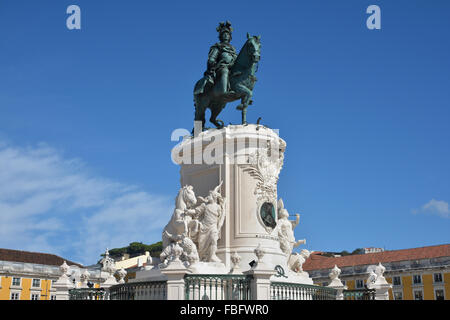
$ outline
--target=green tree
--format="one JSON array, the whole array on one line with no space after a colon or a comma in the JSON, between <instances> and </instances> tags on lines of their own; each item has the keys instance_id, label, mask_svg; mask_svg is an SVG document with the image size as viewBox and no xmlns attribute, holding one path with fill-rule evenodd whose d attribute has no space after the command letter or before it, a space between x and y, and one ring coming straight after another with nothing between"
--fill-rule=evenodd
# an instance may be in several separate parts
<instances>
[{"instance_id":1,"label":"green tree","mask_svg":"<svg viewBox=\"0 0 450 320\"><path fill-rule=\"evenodd\" d=\"M358 248L354 250L351 254L351 255L355 255L364 254L365 252L363 248Z\"/></svg>"}]
</instances>

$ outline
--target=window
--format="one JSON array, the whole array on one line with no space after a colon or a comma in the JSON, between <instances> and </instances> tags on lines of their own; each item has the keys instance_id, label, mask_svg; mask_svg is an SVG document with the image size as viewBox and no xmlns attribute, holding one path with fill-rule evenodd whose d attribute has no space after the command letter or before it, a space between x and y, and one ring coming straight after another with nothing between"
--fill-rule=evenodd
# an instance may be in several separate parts
<instances>
[{"instance_id":1,"label":"window","mask_svg":"<svg viewBox=\"0 0 450 320\"><path fill-rule=\"evenodd\" d=\"M393 285L396 286L400 286L401 284L401 277L399 276L394 276L393 279Z\"/></svg>"},{"instance_id":2,"label":"window","mask_svg":"<svg viewBox=\"0 0 450 320\"><path fill-rule=\"evenodd\" d=\"M444 295L444 290L442 289L437 289L439 290L435 290L435 299L438 300L445 300Z\"/></svg>"},{"instance_id":3,"label":"window","mask_svg":"<svg viewBox=\"0 0 450 320\"><path fill-rule=\"evenodd\" d=\"M437 283L442 283L442 274L440 273L434 273L434 282Z\"/></svg>"},{"instance_id":4,"label":"window","mask_svg":"<svg viewBox=\"0 0 450 320\"><path fill-rule=\"evenodd\" d=\"M20 286L21 282L21 278L15 277L13 277L12 282L12 286Z\"/></svg>"},{"instance_id":5,"label":"window","mask_svg":"<svg viewBox=\"0 0 450 320\"><path fill-rule=\"evenodd\" d=\"M324 287L325 287L329 284L327 282L323 282L322 285Z\"/></svg>"},{"instance_id":6,"label":"window","mask_svg":"<svg viewBox=\"0 0 450 320\"><path fill-rule=\"evenodd\" d=\"M394 292L394 300L402 300L402 292Z\"/></svg>"},{"instance_id":7,"label":"window","mask_svg":"<svg viewBox=\"0 0 450 320\"><path fill-rule=\"evenodd\" d=\"M38 287L39 289L40 285L40 279L33 279L32 282L32 287Z\"/></svg>"},{"instance_id":8,"label":"window","mask_svg":"<svg viewBox=\"0 0 450 320\"><path fill-rule=\"evenodd\" d=\"M413 283L416 284L421 284L422 282L421 275L414 275L413 278Z\"/></svg>"},{"instance_id":9,"label":"window","mask_svg":"<svg viewBox=\"0 0 450 320\"><path fill-rule=\"evenodd\" d=\"M418 291L414 291L414 300L423 300L423 295L421 290L416 290Z\"/></svg>"},{"instance_id":10,"label":"window","mask_svg":"<svg viewBox=\"0 0 450 320\"><path fill-rule=\"evenodd\" d=\"M12 292L10 296L10 300L19 300L19 297L20 299L19 293L16 292Z\"/></svg>"},{"instance_id":11,"label":"window","mask_svg":"<svg viewBox=\"0 0 450 320\"><path fill-rule=\"evenodd\" d=\"M39 300L39 294L31 294L31 300Z\"/></svg>"},{"instance_id":12,"label":"window","mask_svg":"<svg viewBox=\"0 0 450 320\"><path fill-rule=\"evenodd\" d=\"M356 288L364 288L364 281L360 279L356 280Z\"/></svg>"}]
</instances>

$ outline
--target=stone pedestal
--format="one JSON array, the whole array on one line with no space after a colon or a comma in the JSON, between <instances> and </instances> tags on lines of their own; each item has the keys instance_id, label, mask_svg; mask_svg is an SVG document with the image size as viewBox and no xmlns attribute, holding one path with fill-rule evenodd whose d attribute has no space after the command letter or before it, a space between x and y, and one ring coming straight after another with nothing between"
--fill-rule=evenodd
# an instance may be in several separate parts
<instances>
[{"instance_id":1,"label":"stone pedestal","mask_svg":"<svg viewBox=\"0 0 450 320\"><path fill-rule=\"evenodd\" d=\"M254 258L253 250L260 244L266 249L265 261L269 269L273 270L276 265L281 265L287 270L287 258L280 248L277 231L274 227L277 220L277 186L278 176L283 164L284 154L286 144L274 130L258 125L250 124L248 125L230 125L219 130L213 129L200 133L195 138L187 137L172 151L172 159L180 165L181 186L192 185L196 195L204 197L222 181L221 195L225 197L225 219L218 244L217 255L229 270L232 268L231 256L235 251L241 258L239 264L240 270L248 270L249 264Z\"/></svg>"},{"instance_id":2,"label":"stone pedestal","mask_svg":"<svg viewBox=\"0 0 450 320\"><path fill-rule=\"evenodd\" d=\"M56 291L56 300L69 300L69 290L74 288L73 282L64 274L53 284L53 287Z\"/></svg>"},{"instance_id":3,"label":"stone pedestal","mask_svg":"<svg viewBox=\"0 0 450 320\"><path fill-rule=\"evenodd\" d=\"M375 300L389 300L389 295L388 291L392 288L392 285L388 283L386 284L377 284L371 287L371 289L376 289Z\"/></svg>"},{"instance_id":4,"label":"stone pedestal","mask_svg":"<svg viewBox=\"0 0 450 320\"><path fill-rule=\"evenodd\" d=\"M191 272L186 268L182 262L178 260L179 261L172 261L165 269L161 269L161 273L167 277L167 300L185 300L185 284L184 277L187 273Z\"/></svg>"},{"instance_id":5,"label":"stone pedestal","mask_svg":"<svg viewBox=\"0 0 450 320\"><path fill-rule=\"evenodd\" d=\"M251 289L252 296L251 299L254 300L270 300L271 296L270 297L271 282L270 278L277 272L273 268L269 266L264 263L259 263L254 267L247 271L243 272L243 274L252 276Z\"/></svg>"},{"instance_id":6,"label":"stone pedestal","mask_svg":"<svg viewBox=\"0 0 450 320\"><path fill-rule=\"evenodd\" d=\"M337 300L344 300L343 290L347 290L347 286L343 285L341 281L338 278L338 281L331 282L328 286L329 287L337 290L336 299Z\"/></svg>"}]
</instances>

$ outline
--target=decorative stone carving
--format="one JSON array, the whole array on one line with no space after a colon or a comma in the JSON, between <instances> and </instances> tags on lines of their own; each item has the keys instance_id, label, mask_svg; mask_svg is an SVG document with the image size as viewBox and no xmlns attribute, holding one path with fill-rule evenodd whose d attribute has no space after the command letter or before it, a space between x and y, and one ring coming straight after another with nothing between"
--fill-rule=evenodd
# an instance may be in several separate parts
<instances>
[{"instance_id":1,"label":"decorative stone carving","mask_svg":"<svg viewBox=\"0 0 450 320\"><path fill-rule=\"evenodd\" d=\"M118 271L117 270L117 274L119 278L119 279L118 283L120 284L125 283L125 280L124 279L127 273L126 270L123 269L123 268Z\"/></svg>"},{"instance_id":2,"label":"decorative stone carving","mask_svg":"<svg viewBox=\"0 0 450 320\"><path fill-rule=\"evenodd\" d=\"M386 269L380 262L377 267L375 269L375 274L376 272L378 282L385 281L386 281L383 275Z\"/></svg>"},{"instance_id":3,"label":"decorative stone carving","mask_svg":"<svg viewBox=\"0 0 450 320\"><path fill-rule=\"evenodd\" d=\"M236 251L231 255L231 261L233 265L232 268L233 271L240 268L239 266L241 259L242 258L238 255Z\"/></svg>"},{"instance_id":4,"label":"decorative stone carving","mask_svg":"<svg viewBox=\"0 0 450 320\"><path fill-rule=\"evenodd\" d=\"M298 273L302 273L304 272L302 266L306 260L310 255L309 251L305 249L304 249L299 253L293 253L290 257L288 261L288 265L290 269L294 272Z\"/></svg>"},{"instance_id":5,"label":"decorative stone carving","mask_svg":"<svg viewBox=\"0 0 450 320\"><path fill-rule=\"evenodd\" d=\"M258 260L257 263L262 263L262 260L266 252L265 251L262 247L260 243L257 248L254 249L254 252L257 257Z\"/></svg>"},{"instance_id":6,"label":"decorative stone carving","mask_svg":"<svg viewBox=\"0 0 450 320\"><path fill-rule=\"evenodd\" d=\"M68 272L70 267L67 264L65 260L62 265L59 268L60 272L61 270L62 276L64 276L68 277Z\"/></svg>"},{"instance_id":7,"label":"decorative stone carving","mask_svg":"<svg viewBox=\"0 0 450 320\"><path fill-rule=\"evenodd\" d=\"M257 180L256 188L255 188L254 193L257 197L258 218L268 233L271 233L276 226L275 205L277 197L277 185L278 177L283 165L284 157L283 152L279 152L278 155L270 153L275 150L271 149L270 141L268 141L266 149L258 150L248 156L248 165L244 165L244 171L248 173Z\"/></svg>"},{"instance_id":8,"label":"decorative stone carving","mask_svg":"<svg viewBox=\"0 0 450 320\"><path fill-rule=\"evenodd\" d=\"M339 278L339 277L341 273L341 269L338 268L336 264L334 267L329 274L329 275L331 282L329 286L333 286L335 287L340 286L344 286Z\"/></svg>"},{"instance_id":9,"label":"decorative stone carving","mask_svg":"<svg viewBox=\"0 0 450 320\"><path fill-rule=\"evenodd\" d=\"M366 281L367 286L369 286L375 283L375 282L377 278L377 274L376 274L374 269L370 269L369 267L368 273L369 271L369 275Z\"/></svg>"},{"instance_id":10,"label":"decorative stone carving","mask_svg":"<svg viewBox=\"0 0 450 320\"><path fill-rule=\"evenodd\" d=\"M392 288L392 284L388 283L383 275L386 269L380 262L377 266L370 266L366 269L369 272L369 276L367 280L367 288L376 290L375 300L389 300L389 295L388 290Z\"/></svg>"},{"instance_id":11,"label":"decorative stone carving","mask_svg":"<svg viewBox=\"0 0 450 320\"><path fill-rule=\"evenodd\" d=\"M329 274L329 276L332 281L339 278L339 276L341 273L341 269L338 268L336 264Z\"/></svg>"},{"instance_id":12,"label":"decorative stone carving","mask_svg":"<svg viewBox=\"0 0 450 320\"><path fill-rule=\"evenodd\" d=\"M81 272L80 279L81 283L81 287L85 288L89 287L87 285L87 283L90 278L90 274L86 268L82 274Z\"/></svg>"},{"instance_id":13,"label":"decorative stone carving","mask_svg":"<svg viewBox=\"0 0 450 320\"><path fill-rule=\"evenodd\" d=\"M366 269L369 274L368 278L366 282L369 288L377 284L386 284L387 282L384 276L383 275L386 269L380 262L377 266L370 266Z\"/></svg>"},{"instance_id":14,"label":"decorative stone carving","mask_svg":"<svg viewBox=\"0 0 450 320\"><path fill-rule=\"evenodd\" d=\"M172 247L172 253L173 257L172 261L179 262L177 261L181 261L180 258L183 253L183 249L177 244L179 243L174 243Z\"/></svg>"},{"instance_id":15,"label":"decorative stone carving","mask_svg":"<svg viewBox=\"0 0 450 320\"><path fill-rule=\"evenodd\" d=\"M182 260L187 261L188 261L190 265L194 264L198 262L199 262L199 256L196 245L195 244L189 237L185 236L184 235L180 244L183 251L182 256Z\"/></svg>"},{"instance_id":16,"label":"decorative stone carving","mask_svg":"<svg viewBox=\"0 0 450 320\"><path fill-rule=\"evenodd\" d=\"M300 240L296 241L294 234L294 228L299 224L300 215L296 213L296 220L292 221L288 220L289 215L288 211L284 208L284 204L281 198L278 201L278 236L280 243L280 247L287 257L290 256L294 248L299 246L301 244L305 244L307 240Z\"/></svg>"}]
</instances>

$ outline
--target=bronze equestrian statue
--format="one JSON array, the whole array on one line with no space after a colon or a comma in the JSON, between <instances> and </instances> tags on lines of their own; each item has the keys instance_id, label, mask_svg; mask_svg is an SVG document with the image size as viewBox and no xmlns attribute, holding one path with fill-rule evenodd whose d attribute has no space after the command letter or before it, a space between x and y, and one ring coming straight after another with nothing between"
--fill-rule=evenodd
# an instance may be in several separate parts
<instances>
[{"instance_id":1,"label":"bronze equestrian statue","mask_svg":"<svg viewBox=\"0 0 450 320\"><path fill-rule=\"evenodd\" d=\"M219 32L219 38L220 42L213 45L210 49L207 64L207 69L204 74L204 77L197 82L194 89L195 121L202 121L202 130L205 126L205 112L208 107L211 111L210 122L214 124L218 129L224 127L224 122L216 118L226 105L226 103L241 99L241 103L236 108L242 111L242 124L247 124L246 117L247 107L252 104L252 92L256 79L255 74L257 70L260 57L260 36L250 36L247 32L247 40L237 56L235 48L230 43L233 30L229 21L220 23L216 30Z\"/></svg>"}]
</instances>

